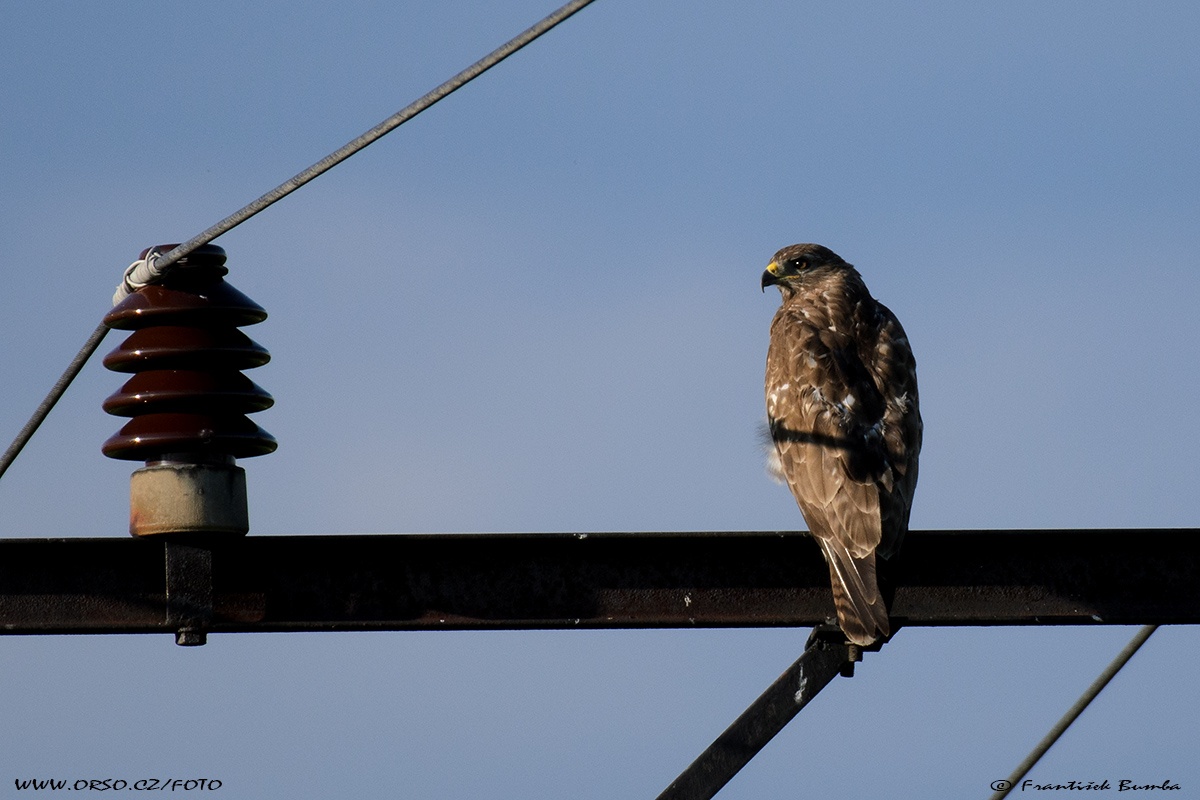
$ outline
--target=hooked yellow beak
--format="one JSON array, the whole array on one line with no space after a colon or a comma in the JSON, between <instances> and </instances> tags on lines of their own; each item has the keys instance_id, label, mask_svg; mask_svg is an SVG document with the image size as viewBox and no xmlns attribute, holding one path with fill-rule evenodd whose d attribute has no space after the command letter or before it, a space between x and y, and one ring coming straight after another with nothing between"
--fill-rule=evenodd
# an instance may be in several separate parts
<instances>
[{"instance_id":1,"label":"hooked yellow beak","mask_svg":"<svg viewBox=\"0 0 1200 800\"><path fill-rule=\"evenodd\" d=\"M763 292L768 285L775 285L779 283L779 276L780 266L776 261L771 261L762 274L760 286Z\"/></svg>"}]
</instances>

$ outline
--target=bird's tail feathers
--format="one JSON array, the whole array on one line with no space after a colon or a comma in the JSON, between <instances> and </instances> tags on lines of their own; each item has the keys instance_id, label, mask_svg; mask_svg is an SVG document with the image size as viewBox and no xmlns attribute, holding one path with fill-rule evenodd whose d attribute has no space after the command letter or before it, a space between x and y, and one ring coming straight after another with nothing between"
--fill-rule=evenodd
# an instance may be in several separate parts
<instances>
[{"instance_id":1,"label":"bird's tail feathers","mask_svg":"<svg viewBox=\"0 0 1200 800\"><path fill-rule=\"evenodd\" d=\"M819 540L829 565L834 603L839 623L848 640L858 645L867 646L890 635L890 624L886 608L877 584L874 552L862 558L856 558L845 548L824 540Z\"/></svg>"}]
</instances>

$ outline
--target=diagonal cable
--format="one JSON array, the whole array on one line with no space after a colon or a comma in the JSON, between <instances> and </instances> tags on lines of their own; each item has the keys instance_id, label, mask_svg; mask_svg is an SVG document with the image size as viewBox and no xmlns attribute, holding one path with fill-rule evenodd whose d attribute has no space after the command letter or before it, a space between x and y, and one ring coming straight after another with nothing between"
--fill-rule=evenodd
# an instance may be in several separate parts
<instances>
[{"instance_id":1,"label":"diagonal cable","mask_svg":"<svg viewBox=\"0 0 1200 800\"><path fill-rule=\"evenodd\" d=\"M159 273L198 248L222 235L374 142L552 29L595 0L573 0L382 122L239 210L155 260L154 269ZM103 340L109 328L102 323L93 332L10 445L0 458L0 478L4 474Z\"/></svg>"},{"instance_id":2,"label":"diagonal cable","mask_svg":"<svg viewBox=\"0 0 1200 800\"><path fill-rule=\"evenodd\" d=\"M1054 726L1007 779L993 784L996 790L989 800L1002 800L1025 776L1125 665L1159 626L1152 624L1144 626L1122 650L1059 721Z\"/></svg>"}]
</instances>

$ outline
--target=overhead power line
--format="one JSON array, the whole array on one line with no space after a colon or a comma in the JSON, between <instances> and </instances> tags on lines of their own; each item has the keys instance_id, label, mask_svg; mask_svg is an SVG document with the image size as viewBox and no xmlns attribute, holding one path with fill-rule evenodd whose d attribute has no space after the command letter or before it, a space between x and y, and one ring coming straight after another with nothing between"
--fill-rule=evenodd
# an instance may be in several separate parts
<instances>
[{"instance_id":1,"label":"overhead power line","mask_svg":"<svg viewBox=\"0 0 1200 800\"><path fill-rule=\"evenodd\" d=\"M1002 800L1018 785L1026 775L1125 665L1159 626L1152 624L1143 627L1096 679L1076 702L1046 735L1007 780L994 783L995 793L991 796L991 800Z\"/></svg>"},{"instance_id":2,"label":"overhead power line","mask_svg":"<svg viewBox=\"0 0 1200 800\"><path fill-rule=\"evenodd\" d=\"M436 103L566 20L595 0L573 0L382 122L244 207L158 258L154 263L155 272L160 273L199 247L217 238L361 150ZM89 337L0 459L0 478L4 474L103 340L109 328L101 323Z\"/></svg>"}]
</instances>

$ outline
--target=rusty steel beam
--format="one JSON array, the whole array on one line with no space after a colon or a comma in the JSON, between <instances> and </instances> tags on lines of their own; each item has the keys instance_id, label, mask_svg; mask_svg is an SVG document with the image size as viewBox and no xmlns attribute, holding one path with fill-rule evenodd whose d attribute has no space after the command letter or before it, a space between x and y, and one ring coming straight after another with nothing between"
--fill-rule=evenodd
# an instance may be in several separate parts
<instances>
[{"instance_id":1,"label":"rusty steel beam","mask_svg":"<svg viewBox=\"0 0 1200 800\"><path fill-rule=\"evenodd\" d=\"M827 570L813 541L794 532L721 532L717 533L468 534L245 537L216 541L169 542L128 538L0 539L0 634L176 632L182 643L203 643L205 632L490 629L643 628L814 626L833 617ZM1014 531L911 531L894 571L893 618L897 626L1200 623L1200 531L1194 529Z\"/></svg>"}]
</instances>

